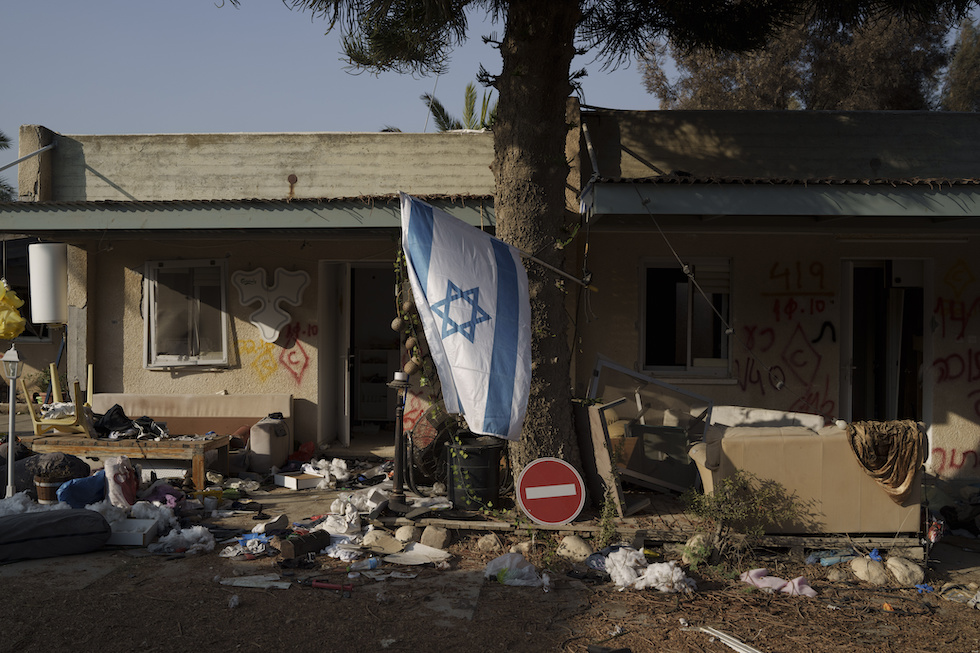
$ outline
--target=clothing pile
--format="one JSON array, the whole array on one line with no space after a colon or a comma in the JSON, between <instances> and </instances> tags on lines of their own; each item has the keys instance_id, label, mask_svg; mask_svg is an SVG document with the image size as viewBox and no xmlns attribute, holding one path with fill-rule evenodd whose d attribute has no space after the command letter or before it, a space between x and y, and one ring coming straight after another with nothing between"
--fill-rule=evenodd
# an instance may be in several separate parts
<instances>
[{"instance_id":1,"label":"clothing pile","mask_svg":"<svg viewBox=\"0 0 980 653\"><path fill-rule=\"evenodd\" d=\"M106 437L112 440L124 439L153 440L161 440L170 437L165 422L156 422L149 417L143 416L134 420L127 417L122 407L115 403L105 414L94 416L93 428L102 437Z\"/></svg>"}]
</instances>

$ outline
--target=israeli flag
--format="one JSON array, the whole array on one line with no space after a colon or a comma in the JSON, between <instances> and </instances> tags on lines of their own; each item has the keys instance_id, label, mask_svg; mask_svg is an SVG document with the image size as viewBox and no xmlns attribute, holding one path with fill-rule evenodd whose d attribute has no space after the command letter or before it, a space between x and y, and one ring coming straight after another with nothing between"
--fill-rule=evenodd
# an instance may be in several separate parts
<instances>
[{"instance_id":1,"label":"israeli flag","mask_svg":"<svg viewBox=\"0 0 980 653\"><path fill-rule=\"evenodd\" d=\"M472 432L513 440L520 440L530 387L530 307L527 275L518 250L430 205L401 193L402 244L411 285L430 351L440 378L444 402L449 412L462 414Z\"/></svg>"}]
</instances>

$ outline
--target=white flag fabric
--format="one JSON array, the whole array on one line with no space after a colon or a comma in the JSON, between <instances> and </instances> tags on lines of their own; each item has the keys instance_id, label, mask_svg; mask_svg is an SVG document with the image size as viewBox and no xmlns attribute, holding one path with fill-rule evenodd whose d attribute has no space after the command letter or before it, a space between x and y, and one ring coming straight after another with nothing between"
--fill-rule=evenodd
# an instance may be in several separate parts
<instances>
[{"instance_id":1,"label":"white flag fabric","mask_svg":"<svg viewBox=\"0 0 980 653\"><path fill-rule=\"evenodd\" d=\"M518 250L426 203L401 193L402 245L416 305L441 383L444 402L449 412L462 414L472 432L519 441L527 404L530 382L530 307L527 275Z\"/></svg>"}]
</instances>

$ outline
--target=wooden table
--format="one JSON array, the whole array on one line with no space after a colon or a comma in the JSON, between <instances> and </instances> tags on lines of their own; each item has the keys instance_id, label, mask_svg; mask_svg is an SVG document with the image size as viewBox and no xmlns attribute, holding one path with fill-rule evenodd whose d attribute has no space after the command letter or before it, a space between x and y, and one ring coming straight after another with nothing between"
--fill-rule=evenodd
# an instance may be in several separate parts
<instances>
[{"instance_id":1,"label":"wooden table","mask_svg":"<svg viewBox=\"0 0 980 653\"><path fill-rule=\"evenodd\" d=\"M202 491L207 485L206 481L205 452L218 449L218 462L220 470L227 476L228 470L228 452L230 436L225 435L207 439L186 440L170 439L158 441L152 440L120 439L121 440L97 439L80 436L53 435L33 438L21 438L35 453L48 453L57 452L79 456L100 458L124 455L132 459L174 459L191 460L194 488Z\"/></svg>"}]
</instances>

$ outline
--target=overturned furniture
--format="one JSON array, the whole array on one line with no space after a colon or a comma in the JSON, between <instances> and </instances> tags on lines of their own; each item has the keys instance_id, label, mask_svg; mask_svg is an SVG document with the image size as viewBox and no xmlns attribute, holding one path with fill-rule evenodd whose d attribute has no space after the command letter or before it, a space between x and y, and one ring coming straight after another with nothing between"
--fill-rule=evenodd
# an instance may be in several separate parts
<instances>
[{"instance_id":1,"label":"overturned furniture","mask_svg":"<svg viewBox=\"0 0 980 653\"><path fill-rule=\"evenodd\" d=\"M619 516L626 516L646 507L635 498L631 502L621 488L626 483L665 493L683 492L696 488L698 472L688 453L691 444L702 439L705 416L711 413L711 400L600 358L596 366L588 393L589 405L578 409L577 425L585 475L593 503L598 507L607 496L613 500Z\"/></svg>"},{"instance_id":2,"label":"overturned furniture","mask_svg":"<svg viewBox=\"0 0 980 653\"><path fill-rule=\"evenodd\" d=\"M24 396L35 435L39 436L51 432L89 437L93 437L90 420L90 403L92 395L92 378L91 365L89 369L87 392L83 401L79 381L74 381L72 385L72 394L68 403L62 392L56 364L50 362L51 396L54 406L68 407L66 414L59 416L46 416L43 407L32 401L25 380L21 378L21 390Z\"/></svg>"},{"instance_id":3,"label":"overturned furniture","mask_svg":"<svg viewBox=\"0 0 980 653\"><path fill-rule=\"evenodd\" d=\"M883 534L918 533L922 529L920 512L924 432L922 425L914 422L881 422L823 426L823 418L815 415L734 407L716 406L712 415L712 422L706 429L704 441L693 446L689 454L697 464L706 494L738 471L748 472L763 481L774 481L803 508L796 522L770 525L766 532L777 534ZM859 431L865 428L883 434L878 441L879 453L898 463L891 465L894 479L901 478L897 491L872 476L874 463L860 458L852 447L852 440L860 448ZM892 453L882 453L883 443L887 446L890 438Z\"/></svg>"}]
</instances>

